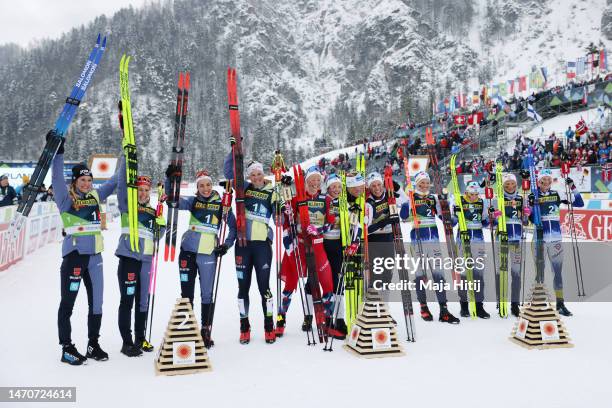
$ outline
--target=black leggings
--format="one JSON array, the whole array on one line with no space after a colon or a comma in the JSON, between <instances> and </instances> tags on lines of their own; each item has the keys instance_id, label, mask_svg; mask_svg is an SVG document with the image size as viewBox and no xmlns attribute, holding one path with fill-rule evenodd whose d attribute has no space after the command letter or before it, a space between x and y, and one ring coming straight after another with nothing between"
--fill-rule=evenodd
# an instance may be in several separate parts
<instances>
[{"instance_id":1,"label":"black leggings","mask_svg":"<svg viewBox=\"0 0 612 408\"><path fill-rule=\"evenodd\" d=\"M249 292L251 284L252 270L255 269L256 278L258 287L261 297L262 308L266 317L272 317L274 312L272 301L273 297L269 287L270 273L270 267L272 259L272 250L270 241L249 241L245 247L241 247L236 244L235 250L236 268L239 288L238 295L238 299L241 318L248 317L249 309Z\"/></svg>"},{"instance_id":2,"label":"black leggings","mask_svg":"<svg viewBox=\"0 0 612 408\"><path fill-rule=\"evenodd\" d=\"M94 341L98 339L101 325L102 315L102 295L103 291L102 268L102 259L99 254L93 255L80 255L77 251L73 251L64 257L61 266L60 273L61 299L58 311L58 326L59 340L60 344L69 344L72 342L71 337L71 324L70 320L80 285L82 280L86 289L89 309L88 318L88 338Z\"/></svg>"},{"instance_id":3,"label":"black leggings","mask_svg":"<svg viewBox=\"0 0 612 408\"><path fill-rule=\"evenodd\" d=\"M132 258L120 256L117 276L118 280L121 297L118 312L118 324L120 333L124 343L128 344L132 344L131 321L132 308L135 299L136 305L134 331L137 342L145 339L145 330L147 315L147 311L141 311L140 305L141 301L141 275L142 262Z\"/></svg>"},{"instance_id":4,"label":"black leggings","mask_svg":"<svg viewBox=\"0 0 612 408\"><path fill-rule=\"evenodd\" d=\"M330 264L334 289L334 293L343 294L344 290L342 287L338 288L342 266L343 260L343 256L342 243L341 239L324 239L324 248L327 255L328 260Z\"/></svg>"}]
</instances>

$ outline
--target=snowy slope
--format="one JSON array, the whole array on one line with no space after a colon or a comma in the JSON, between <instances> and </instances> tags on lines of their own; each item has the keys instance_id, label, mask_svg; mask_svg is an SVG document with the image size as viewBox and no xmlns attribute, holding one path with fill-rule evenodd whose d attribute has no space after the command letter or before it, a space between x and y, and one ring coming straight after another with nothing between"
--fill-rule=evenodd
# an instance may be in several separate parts
<instances>
[{"instance_id":1,"label":"snowy slope","mask_svg":"<svg viewBox=\"0 0 612 408\"><path fill-rule=\"evenodd\" d=\"M514 323L513 319L502 320L494 315L490 321L471 321L464 319L458 327L417 320L417 343L408 344L402 340L406 357L368 360L356 358L344 351L338 341L333 353L323 352L320 347L308 347L300 329L301 315L297 298L289 312L287 334L274 345L266 345L263 340L262 317L255 286L251 288L252 343L246 346L238 344L238 311L236 301L237 288L232 251L224 258L214 330L215 347L209 352L213 372L185 376L156 377L153 369L154 353L130 360L119 353L121 342L117 327L118 290L116 280L117 258L112 254L120 232L116 222L104 233L107 249L104 253L105 282L104 309L101 343L110 354L110 360L102 363L90 362L84 367L70 367L59 362L60 350L57 344L56 310L59 300L60 244L50 245L0 275L0 306L4 331L0 339L0 385L5 386L76 386L78 407L138 406L287 407L343 406L492 407L501 408L521 407L603 407L609 398L608 373L612 355L606 352L612 330L601 322L608 320L609 304L599 303L571 304L575 317L564 319L576 348L539 351L528 351L511 343L507 339ZM177 264L160 262L153 341L157 348L175 300L179 295ZM80 293L72 320L74 341L82 351L86 342L86 296ZM401 305L391 304L392 314L401 322ZM179 234L184 230L187 219L183 213ZM403 340L405 328L400 322L399 331Z\"/></svg>"},{"instance_id":2,"label":"snowy slope","mask_svg":"<svg viewBox=\"0 0 612 408\"><path fill-rule=\"evenodd\" d=\"M499 17L517 15L516 22L507 22L512 31L494 42L492 46L483 45L480 35L486 22L486 6L492 0L476 0L478 17L469 36L473 46L484 60L493 64L493 83L505 80L510 80L522 75L528 74L533 66L539 67L546 66L549 72L549 83L554 85L565 83L565 62L585 55L587 46L592 42L598 47L603 46L610 50L612 43L601 32L602 13L606 6L606 0L548 1L513 0L497 2Z\"/></svg>"}]
</instances>

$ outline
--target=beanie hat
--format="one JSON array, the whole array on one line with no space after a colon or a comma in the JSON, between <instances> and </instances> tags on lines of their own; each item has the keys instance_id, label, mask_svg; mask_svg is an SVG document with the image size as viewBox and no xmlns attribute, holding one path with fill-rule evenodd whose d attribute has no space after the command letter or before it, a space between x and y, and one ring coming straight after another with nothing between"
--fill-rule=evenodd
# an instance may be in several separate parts
<instances>
[{"instance_id":1,"label":"beanie hat","mask_svg":"<svg viewBox=\"0 0 612 408\"><path fill-rule=\"evenodd\" d=\"M329 188L332 184L337 183L341 183L341 181L337 174L331 173L327 178L326 183L326 187Z\"/></svg>"},{"instance_id":2,"label":"beanie hat","mask_svg":"<svg viewBox=\"0 0 612 408\"><path fill-rule=\"evenodd\" d=\"M262 164L256 161L253 161L249 163L247 167L246 172L247 177L249 177L253 174L252 173L258 170L262 172L263 173L264 172Z\"/></svg>"},{"instance_id":3,"label":"beanie hat","mask_svg":"<svg viewBox=\"0 0 612 408\"><path fill-rule=\"evenodd\" d=\"M510 173L504 173L502 176L502 182L504 183L507 181L514 181L516 184L516 177L514 174Z\"/></svg>"},{"instance_id":4,"label":"beanie hat","mask_svg":"<svg viewBox=\"0 0 612 408\"><path fill-rule=\"evenodd\" d=\"M212 179L209 174L208 171L201 169L196 172L196 186L198 185L200 181L208 180L209 181L212 183Z\"/></svg>"},{"instance_id":5,"label":"beanie hat","mask_svg":"<svg viewBox=\"0 0 612 408\"><path fill-rule=\"evenodd\" d=\"M139 186L147 186L151 187L152 183L152 180L150 176L142 175L140 176L138 176L137 179L136 185Z\"/></svg>"},{"instance_id":6,"label":"beanie hat","mask_svg":"<svg viewBox=\"0 0 612 408\"><path fill-rule=\"evenodd\" d=\"M320 176L318 177L322 177L322 176L317 166L311 166L306 172L306 174L304 180L307 181L309 177L316 175Z\"/></svg>"},{"instance_id":7,"label":"beanie hat","mask_svg":"<svg viewBox=\"0 0 612 408\"><path fill-rule=\"evenodd\" d=\"M78 164L72 167L72 175L71 180L73 183L79 178L83 176L88 176L93 178L93 176L90 170L85 164L81 163Z\"/></svg>"},{"instance_id":8,"label":"beanie hat","mask_svg":"<svg viewBox=\"0 0 612 408\"><path fill-rule=\"evenodd\" d=\"M415 174L415 185L417 185L420 181L425 180L430 181L430 177L428 173L423 171L420 171Z\"/></svg>"},{"instance_id":9,"label":"beanie hat","mask_svg":"<svg viewBox=\"0 0 612 408\"><path fill-rule=\"evenodd\" d=\"M465 191L467 193L478 193L479 191L479 187L478 183L474 181L471 181L467 183Z\"/></svg>"},{"instance_id":10,"label":"beanie hat","mask_svg":"<svg viewBox=\"0 0 612 408\"><path fill-rule=\"evenodd\" d=\"M346 177L346 184L347 188L360 187L362 187L365 183L364 176L360 173L356 173L352 174L347 174Z\"/></svg>"},{"instance_id":11,"label":"beanie hat","mask_svg":"<svg viewBox=\"0 0 612 408\"><path fill-rule=\"evenodd\" d=\"M383 179L380 173L376 172L373 172L368 175L367 184L369 188L371 184L377 181L383 182Z\"/></svg>"}]
</instances>

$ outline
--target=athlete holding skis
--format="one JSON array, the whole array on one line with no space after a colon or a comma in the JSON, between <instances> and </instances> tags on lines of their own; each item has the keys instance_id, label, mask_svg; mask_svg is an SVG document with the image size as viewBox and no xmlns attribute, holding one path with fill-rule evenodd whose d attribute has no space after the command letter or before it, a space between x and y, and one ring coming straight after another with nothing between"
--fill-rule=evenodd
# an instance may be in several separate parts
<instances>
[{"instance_id":1,"label":"athlete holding skis","mask_svg":"<svg viewBox=\"0 0 612 408\"><path fill-rule=\"evenodd\" d=\"M462 211L466 220L470 251L473 257L484 259L485 253L483 227L489 226L489 220L488 213L485 209L484 201L479 195L479 186L477 182L472 181L467 183L464 195L461 199L462 209L457 205L453 206L453 216L456 222L458 214ZM480 282L479 290L474 291L474 295L476 304L476 316L483 319L489 319L490 315L485 310L483 305L485 284L484 281L484 263L475 263L472 270L474 282ZM470 317L470 313L468 305L467 290L460 288L459 293L461 310L460 313L461 317ZM458 230L456 238L456 242L460 249L463 244Z\"/></svg>"},{"instance_id":2,"label":"athlete holding skis","mask_svg":"<svg viewBox=\"0 0 612 408\"><path fill-rule=\"evenodd\" d=\"M410 233L410 238L413 245L414 252L416 257L441 258L442 254L439 245L439 236L435 216L442 214L439 202L435 195L430 193L430 176L422 171L415 174L415 190L410 193L414 196L410 201L403 204L400 211L400 219L408 220L412 213L416 214L417 220L413 220L413 228ZM454 324L460 323L459 319L454 316L448 311L446 293L443 287L445 281L444 274L442 269L431 267L433 281L441 286L435 293L440 306L439 321ZM424 284L426 279L426 270L420 268L416 273L416 285L417 297L420 303L422 320L432 321L433 317L428 307ZM419 255L419 241L422 245L423 253ZM414 209L410 206L414 204Z\"/></svg>"},{"instance_id":3,"label":"athlete holding skis","mask_svg":"<svg viewBox=\"0 0 612 408\"><path fill-rule=\"evenodd\" d=\"M341 340L345 338L347 334L347 327L344 318L344 291L343 282L340 281L343 262L350 262L346 257L352 257L357 253L359 246L359 238L361 234L360 230L352 237L348 237L350 241L345 250L342 244L340 207L339 198L343 189L351 182L351 192L355 193L355 187L361 187L361 192L363 192L363 183L357 186L353 181L356 175L350 175L345 178L349 180L345 186L342 185L342 181L339 176L333 173L328 176L326 183L327 191L328 212L335 220L332 228L323 234L325 251L331 267L333 283L335 292L334 298L335 314L334 319L329 318L327 325L330 334L336 338ZM347 193L347 211L354 205L356 198L355 194Z\"/></svg>"},{"instance_id":4,"label":"athlete holding skis","mask_svg":"<svg viewBox=\"0 0 612 408\"><path fill-rule=\"evenodd\" d=\"M102 258L103 244L100 216L100 203L113 193L117 184L117 173L125 173L125 168L122 162L115 174L95 191L92 187L92 173L83 163L72 167L71 185L67 186L64 179L64 140L62 139L52 165L52 182L55 194L55 202L59 210L63 224L65 235L62 246L62 254L63 260L60 272L61 298L58 313L58 321L59 341L62 346L62 354L61 361L73 365L82 365L89 357L99 361L108 360L108 354L102 350L98 342L102 318L103 282ZM72 343L70 319L81 282L83 280L88 296L88 343L86 356L81 355Z\"/></svg>"},{"instance_id":5,"label":"athlete holding skis","mask_svg":"<svg viewBox=\"0 0 612 408\"><path fill-rule=\"evenodd\" d=\"M236 245L235 250L236 271L238 282L238 305L240 316L240 344L246 344L250 343L249 300L252 273L254 268L260 294L264 317L264 338L267 343L275 343L274 314L273 296L270 290L269 282L270 278L270 266L272 262L272 243L274 239L274 231L269 224L274 212L275 204L279 199L272 184L265 179L263 164L255 161L248 164L246 171L246 177L248 181L245 186L244 193L246 232L246 246ZM224 175L229 180L234 179L234 171L233 156L231 152L224 161ZM237 236L237 231L235 225L230 235Z\"/></svg>"},{"instance_id":6,"label":"athlete holding skis","mask_svg":"<svg viewBox=\"0 0 612 408\"><path fill-rule=\"evenodd\" d=\"M366 200L367 229L368 237L369 254L371 261L375 258L395 258L394 238L392 227L392 223L399 223L399 219L391 217L389 209L389 204L386 191L383 182L383 178L381 174L377 172L372 172L368 175L367 182L367 186L369 191L369 195ZM376 288L382 283L390 283L392 279L393 269L385 269L385 271L379 275L369 283L369 286ZM394 193L396 197L398 207L407 202L407 198L398 184L394 182ZM383 292L385 301L388 299L388 291Z\"/></svg>"},{"instance_id":7,"label":"athlete holding skis","mask_svg":"<svg viewBox=\"0 0 612 408\"><path fill-rule=\"evenodd\" d=\"M543 243L554 274L553 286L556 298L556 308L559 313L565 316L572 316L572 314L566 307L564 303L562 274L563 262L563 251L560 218L560 204L567 204L571 201L572 206L578 208L584 206L584 202L579 192L577 191L572 179L568 177L565 180L566 184L570 186L571 197L566 197L562 199L559 193L551 188L553 180L551 169L541 169L538 176L538 189L539 197L536 204L533 192L529 196L529 200L530 206L539 205L540 214L543 230Z\"/></svg>"},{"instance_id":8,"label":"athlete holding skis","mask_svg":"<svg viewBox=\"0 0 612 408\"><path fill-rule=\"evenodd\" d=\"M214 312L213 297L213 288L217 263L219 258L225 254L232 245L235 239L235 226L236 220L230 209L227 219L230 231L224 242L218 242L218 233L220 229L223 214L222 199L218 192L213 189L213 182L207 171L201 170L196 173L196 186L197 190L195 196L185 197L179 197L179 210L185 210L190 211L190 221L187 230L182 237L179 258L179 271L181 287L181 296L189 299L193 305L196 277L199 273L201 297L201 319L202 327L201 332L206 347L210 348L215 344L210 336L211 324ZM170 164L165 172L167 177L165 185L167 191L170 186L170 180L179 171L174 165Z\"/></svg>"},{"instance_id":9,"label":"athlete holding skis","mask_svg":"<svg viewBox=\"0 0 612 408\"><path fill-rule=\"evenodd\" d=\"M522 263L521 242L523 234L523 229L528 223L528 218L531 213L531 208L524 203L523 198L518 192L516 176L511 173L504 173L501 180L504 193L504 204L509 251L511 255L510 260L511 276L512 280L511 285L511 312L513 316L519 317L519 304L521 288L521 267ZM501 212L498 210L491 210L492 225L491 228L499 223ZM492 202L491 209L498 208L499 197L496 197ZM496 270L496 279L499 280L499 277ZM499 281L495 287L499 288Z\"/></svg>"},{"instance_id":10,"label":"athlete holding skis","mask_svg":"<svg viewBox=\"0 0 612 408\"><path fill-rule=\"evenodd\" d=\"M307 234L316 239L331 229L335 221L334 217L329 212L327 208L328 203L325 196L320 189L322 178L321 174L315 165L307 170L304 180L304 191L307 199L302 203L308 209L308 213L310 225L306 228L302 228L302 222L297 214L297 200L293 200L290 208L285 208L285 235L283 242L285 249L285 255L282 262L281 274L284 279L285 283L282 293L282 300L279 306L277 325L277 335L282 335L286 322L286 314L290 305L292 295L298 284L298 279L305 276L298 276L298 270L307 271L305 241ZM313 247L318 280L323 291L322 300L325 310L325 317L331 317L333 309L332 301L334 288L331 270L323 245ZM310 284L306 288L308 307L301 330L308 332L312 330L313 313L314 307ZM292 236L290 228L290 217L294 217L292 222L297 224L297 237ZM298 249L300 266L297 264L294 252ZM299 248L294 248L296 240Z\"/></svg>"},{"instance_id":11,"label":"athlete holding skis","mask_svg":"<svg viewBox=\"0 0 612 408\"><path fill-rule=\"evenodd\" d=\"M142 356L142 351L149 352L153 351L153 347L145 338L145 329L148 311L148 298L151 266L153 258L154 235L156 228L162 236L165 229L165 218L157 216L156 211L150 204L150 197L152 182L149 176L137 176L138 204L139 252L132 251L129 234L126 174L123 172L118 175L118 189L117 194L119 209L121 213L121 223L122 231L115 254L119 259L118 270L117 274L121 298L118 313L118 321L119 329L123 342L121 352L129 357ZM132 342L131 323L132 306L135 300L137 307L134 317L134 330L135 340ZM120 160L125 164L125 158L122 154Z\"/></svg>"}]
</instances>

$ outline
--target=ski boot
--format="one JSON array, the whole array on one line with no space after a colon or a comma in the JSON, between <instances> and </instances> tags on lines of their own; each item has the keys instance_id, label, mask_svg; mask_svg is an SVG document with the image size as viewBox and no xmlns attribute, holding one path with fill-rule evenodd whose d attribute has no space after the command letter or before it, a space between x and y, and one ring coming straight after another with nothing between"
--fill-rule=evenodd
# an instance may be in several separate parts
<instances>
[{"instance_id":1,"label":"ski boot","mask_svg":"<svg viewBox=\"0 0 612 408\"><path fill-rule=\"evenodd\" d=\"M468 302L466 301L461 301L460 304L461 309L460 310L460 316L465 318L470 317L469 306Z\"/></svg>"},{"instance_id":2,"label":"ski boot","mask_svg":"<svg viewBox=\"0 0 612 408\"><path fill-rule=\"evenodd\" d=\"M573 315L566 307L563 300L557 300L556 305L556 309L558 313L564 316L568 317Z\"/></svg>"},{"instance_id":3,"label":"ski boot","mask_svg":"<svg viewBox=\"0 0 612 408\"><path fill-rule=\"evenodd\" d=\"M519 303L517 302L511 302L511 314L516 317L519 317L520 310Z\"/></svg>"},{"instance_id":4,"label":"ski boot","mask_svg":"<svg viewBox=\"0 0 612 408\"><path fill-rule=\"evenodd\" d=\"M478 318L484 319L488 319L490 318L490 314L484 309L483 302L476 302L476 314ZM463 316L463 315L464 314L460 315Z\"/></svg>"},{"instance_id":5,"label":"ski boot","mask_svg":"<svg viewBox=\"0 0 612 408\"><path fill-rule=\"evenodd\" d=\"M304 320L302 326L302 331L307 332L312 331L312 324L313 316L311 315L305 315Z\"/></svg>"},{"instance_id":6,"label":"ski boot","mask_svg":"<svg viewBox=\"0 0 612 408\"><path fill-rule=\"evenodd\" d=\"M337 318L334 324L329 328L328 333L329 335L338 340L343 340L346 338L347 332L347 328L344 319L340 318Z\"/></svg>"},{"instance_id":7,"label":"ski boot","mask_svg":"<svg viewBox=\"0 0 612 408\"><path fill-rule=\"evenodd\" d=\"M151 352L154 350L154 346L145 339L143 338L141 339L137 339L135 343L142 351L147 352Z\"/></svg>"},{"instance_id":8,"label":"ski boot","mask_svg":"<svg viewBox=\"0 0 612 408\"><path fill-rule=\"evenodd\" d=\"M433 321L433 317L426 303L423 303L420 305L421 309L420 313L423 320L426 321Z\"/></svg>"},{"instance_id":9,"label":"ski boot","mask_svg":"<svg viewBox=\"0 0 612 408\"><path fill-rule=\"evenodd\" d=\"M448 310L446 305L440 305L440 311L439 320L440 322L444 322L452 324L459 324L460 320L451 314Z\"/></svg>"},{"instance_id":10,"label":"ski boot","mask_svg":"<svg viewBox=\"0 0 612 408\"><path fill-rule=\"evenodd\" d=\"M87 358L79 353L74 344L69 343L62 346L62 353L61 362L76 366L78 365L87 364Z\"/></svg>"},{"instance_id":11,"label":"ski boot","mask_svg":"<svg viewBox=\"0 0 612 408\"><path fill-rule=\"evenodd\" d=\"M142 356L143 352L140 347L132 343L124 343L121 349L121 353L129 357L137 357Z\"/></svg>"},{"instance_id":12,"label":"ski boot","mask_svg":"<svg viewBox=\"0 0 612 408\"><path fill-rule=\"evenodd\" d=\"M108 354L102 350L97 340L89 340L87 348L86 358L91 358L97 361L104 361L108 360Z\"/></svg>"},{"instance_id":13,"label":"ski boot","mask_svg":"<svg viewBox=\"0 0 612 408\"><path fill-rule=\"evenodd\" d=\"M271 344L275 342L276 338L274 326L272 316L266 316L264 319L264 330L265 334L264 335L266 343Z\"/></svg>"},{"instance_id":14,"label":"ski boot","mask_svg":"<svg viewBox=\"0 0 612 408\"><path fill-rule=\"evenodd\" d=\"M248 344L250 341L250 324L248 318L245 317L240 319L240 336L239 340L240 344Z\"/></svg>"},{"instance_id":15,"label":"ski boot","mask_svg":"<svg viewBox=\"0 0 612 408\"><path fill-rule=\"evenodd\" d=\"M286 324L286 315L283 313L279 313L277 316L277 320L275 332L275 337L281 337L283 336Z\"/></svg>"},{"instance_id":16,"label":"ski boot","mask_svg":"<svg viewBox=\"0 0 612 408\"><path fill-rule=\"evenodd\" d=\"M201 330L201 334L203 339L205 348L209 349L213 347L214 346L214 342L211 338L211 326L203 326Z\"/></svg>"}]
</instances>

